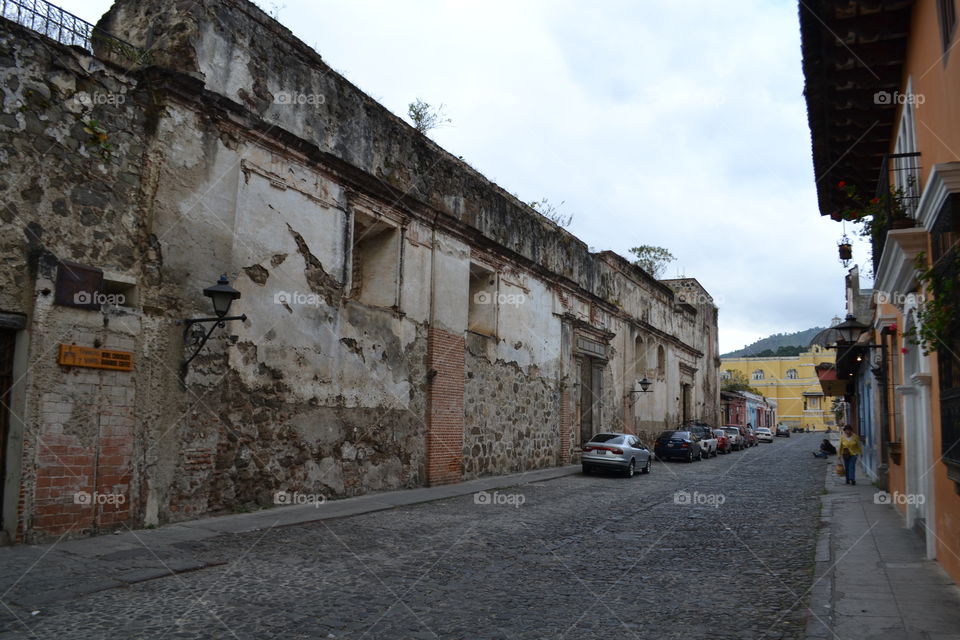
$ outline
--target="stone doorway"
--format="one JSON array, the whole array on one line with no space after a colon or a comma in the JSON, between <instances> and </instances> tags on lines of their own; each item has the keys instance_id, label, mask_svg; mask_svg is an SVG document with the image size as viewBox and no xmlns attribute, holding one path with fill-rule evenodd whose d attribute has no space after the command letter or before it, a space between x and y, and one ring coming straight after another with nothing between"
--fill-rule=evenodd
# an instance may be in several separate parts
<instances>
[{"instance_id":1,"label":"stone doorway","mask_svg":"<svg viewBox=\"0 0 960 640\"><path fill-rule=\"evenodd\" d=\"M11 416L12 389L14 380L13 374L14 362L15 332L11 330L0 329L0 475L5 485L7 478L7 462ZM6 486L0 492L0 530L4 530L3 514L5 510L3 502Z\"/></svg>"}]
</instances>

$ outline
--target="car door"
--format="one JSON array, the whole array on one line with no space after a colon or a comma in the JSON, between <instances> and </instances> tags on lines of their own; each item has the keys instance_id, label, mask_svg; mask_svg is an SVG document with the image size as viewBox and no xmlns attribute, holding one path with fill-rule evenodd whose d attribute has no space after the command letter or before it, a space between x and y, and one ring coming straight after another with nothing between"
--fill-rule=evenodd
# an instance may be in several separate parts
<instances>
[{"instance_id":1,"label":"car door","mask_svg":"<svg viewBox=\"0 0 960 640\"><path fill-rule=\"evenodd\" d=\"M648 451L644 449L639 439L632 435L629 440L630 445L633 450L634 457L637 462L637 467L642 468L645 464L649 455Z\"/></svg>"}]
</instances>

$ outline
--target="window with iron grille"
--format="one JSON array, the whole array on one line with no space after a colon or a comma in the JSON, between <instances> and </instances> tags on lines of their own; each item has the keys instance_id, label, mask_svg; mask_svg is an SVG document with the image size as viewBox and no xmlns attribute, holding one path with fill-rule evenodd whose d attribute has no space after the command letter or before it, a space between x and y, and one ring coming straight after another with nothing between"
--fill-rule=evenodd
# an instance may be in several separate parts
<instances>
[{"instance_id":1,"label":"window with iron grille","mask_svg":"<svg viewBox=\"0 0 960 640\"><path fill-rule=\"evenodd\" d=\"M941 346L937 350L937 363L939 375L942 455L948 469L948 476L953 479L960 492L960 357L960 314L955 314L947 335L940 338ZM945 287L952 292L948 304L954 309L960 309L960 287L956 285L960 278L960 194L954 194L944 204L931 231L931 252L934 289Z\"/></svg>"}]
</instances>

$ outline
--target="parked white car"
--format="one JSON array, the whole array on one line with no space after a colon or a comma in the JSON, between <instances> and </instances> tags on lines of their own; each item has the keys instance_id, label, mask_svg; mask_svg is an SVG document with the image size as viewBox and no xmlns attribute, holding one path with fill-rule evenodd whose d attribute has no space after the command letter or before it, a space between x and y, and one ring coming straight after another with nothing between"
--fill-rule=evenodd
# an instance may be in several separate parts
<instances>
[{"instance_id":1,"label":"parked white car","mask_svg":"<svg viewBox=\"0 0 960 640\"><path fill-rule=\"evenodd\" d=\"M713 432L712 428L706 425L700 424L695 424L689 427L689 430L698 437L703 456L706 458L718 456L718 448L719 442Z\"/></svg>"},{"instance_id":2,"label":"parked white car","mask_svg":"<svg viewBox=\"0 0 960 640\"><path fill-rule=\"evenodd\" d=\"M755 430L758 440L764 442L774 442L774 436L770 429L765 427L760 427Z\"/></svg>"},{"instance_id":3,"label":"parked white car","mask_svg":"<svg viewBox=\"0 0 960 640\"><path fill-rule=\"evenodd\" d=\"M731 450L736 451L740 451L746 447L746 443L740 430L738 427L724 426L723 430L727 433L731 443Z\"/></svg>"}]
</instances>

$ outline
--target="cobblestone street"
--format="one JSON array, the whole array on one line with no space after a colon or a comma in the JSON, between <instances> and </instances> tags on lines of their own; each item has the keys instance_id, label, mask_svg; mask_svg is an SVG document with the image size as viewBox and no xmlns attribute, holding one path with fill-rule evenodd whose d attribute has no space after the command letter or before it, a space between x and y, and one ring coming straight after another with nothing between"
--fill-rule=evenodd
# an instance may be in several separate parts
<instances>
[{"instance_id":1,"label":"cobblestone street","mask_svg":"<svg viewBox=\"0 0 960 640\"><path fill-rule=\"evenodd\" d=\"M610 475L576 475L497 491L488 502L468 496L334 520L232 535L177 546L204 568L58 602L32 615L12 590L3 600L29 627L10 619L4 638L263 638L609 638L803 638L807 590L811 586L819 495L823 488L824 462L810 456L817 437L801 435L737 453L693 463L655 463L651 474L628 479ZM117 553L150 558L146 548ZM41 557L31 571L47 570Z\"/></svg>"}]
</instances>

